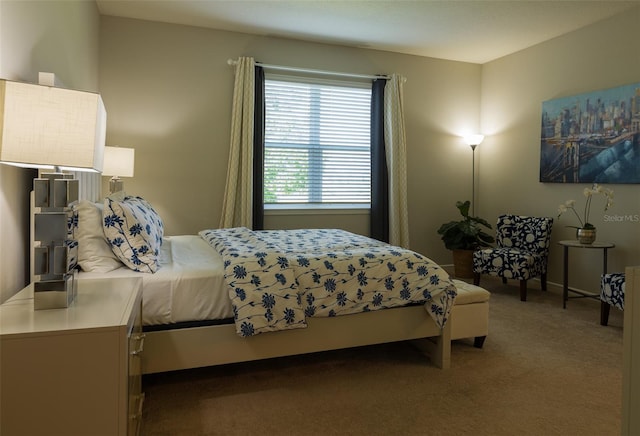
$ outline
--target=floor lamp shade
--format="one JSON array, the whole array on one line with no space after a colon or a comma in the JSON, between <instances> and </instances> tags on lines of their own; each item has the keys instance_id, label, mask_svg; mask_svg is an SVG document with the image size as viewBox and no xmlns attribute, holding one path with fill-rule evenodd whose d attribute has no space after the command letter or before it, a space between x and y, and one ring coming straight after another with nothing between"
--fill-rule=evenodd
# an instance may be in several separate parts
<instances>
[{"instance_id":1,"label":"floor lamp shade","mask_svg":"<svg viewBox=\"0 0 640 436\"><path fill-rule=\"evenodd\" d=\"M63 170L78 171L101 171L103 166L106 129L106 111L100 95L95 93L4 80L0 80L0 159L3 163L35 168L51 168L58 167Z\"/></svg>"},{"instance_id":2,"label":"floor lamp shade","mask_svg":"<svg viewBox=\"0 0 640 436\"><path fill-rule=\"evenodd\" d=\"M475 147L482 143L484 139L484 135L480 134L473 134L471 135L466 135L464 138L465 142L474 149L475 149Z\"/></svg>"}]
</instances>

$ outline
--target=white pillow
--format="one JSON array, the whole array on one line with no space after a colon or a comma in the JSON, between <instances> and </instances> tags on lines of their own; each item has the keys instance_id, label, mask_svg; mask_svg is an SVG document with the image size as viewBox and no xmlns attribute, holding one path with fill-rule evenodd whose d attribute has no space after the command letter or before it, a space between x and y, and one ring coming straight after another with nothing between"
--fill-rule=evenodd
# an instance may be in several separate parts
<instances>
[{"instance_id":1,"label":"white pillow","mask_svg":"<svg viewBox=\"0 0 640 436\"><path fill-rule=\"evenodd\" d=\"M83 271L104 273L117 269L123 265L118 259L107 242L104 234L102 220L102 204L93 203L86 200L81 200L78 204L76 208L78 216L77 227L75 231L75 237L78 242L78 263Z\"/></svg>"},{"instance_id":2,"label":"white pillow","mask_svg":"<svg viewBox=\"0 0 640 436\"><path fill-rule=\"evenodd\" d=\"M134 271L155 273L159 266L158 258L164 230L161 218L148 202L140 197L127 196L121 201L108 197L104 200L103 219L104 234L113 252L124 264Z\"/></svg>"},{"instance_id":3,"label":"white pillow","mask_svg":"<svg viewBox=\"0 0 640 436\"><path fill-rule=\"evenodd\" d=\"M114 193L110 193L106 198L108 198L115 201L122 201L125 199L126 195L125 191L121 190Z\"/></svg>"}]
</instances>

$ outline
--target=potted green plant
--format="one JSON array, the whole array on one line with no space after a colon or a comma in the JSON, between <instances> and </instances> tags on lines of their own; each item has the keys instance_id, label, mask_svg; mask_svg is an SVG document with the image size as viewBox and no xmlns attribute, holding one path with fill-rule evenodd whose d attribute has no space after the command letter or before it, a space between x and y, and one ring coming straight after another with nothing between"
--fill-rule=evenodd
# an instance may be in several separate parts
<instances>
[{"instance_id":1,"label":"potted green plant","mask_svg":"<svg viewBox=\"0 0 640 436\"><path fill-rule=\"evenodd\" d=\"M491 225L485 220L481 218L469 216L470 200L465 202L457 201L456 206L464 219L457 221L453 221L443 224L437 231L444 243L446 248L453 251L454 267L454 276L461 278L469 278L473 277L473 269L472 262L473 252L482 247L488 247L495 241L493 237L485 232L482 228L492 229Z\"/></svg>"}]
</instances>

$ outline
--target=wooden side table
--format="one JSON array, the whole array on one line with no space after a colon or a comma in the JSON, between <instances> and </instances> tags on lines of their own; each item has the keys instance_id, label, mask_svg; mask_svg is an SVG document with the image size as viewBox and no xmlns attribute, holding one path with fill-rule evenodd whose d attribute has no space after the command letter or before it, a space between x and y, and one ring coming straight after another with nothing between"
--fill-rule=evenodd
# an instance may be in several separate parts
<instances>
[{"instance_id":1,"label":"wooden side table","mask_svg":"<svg viewBox=\"0 0 640 436\"><path fill-rule=\"evenodd\" d=\"M566 308L566 304L569 298L582 298L586 297L591 298L599 298L599 294L589 293L580 290L570 289L568 284L569 268L569 248L594 249L600 249L603 253L603 273L607 273L607 257L609 248L614 248L616 244L609 242L595 242L591 244L582 244L575 240L564 240L557 243L564 247L563 284L563 308ZM567 294L570 292L575 293L580 295L571 297Z\"/></svg>"}]
</instances>

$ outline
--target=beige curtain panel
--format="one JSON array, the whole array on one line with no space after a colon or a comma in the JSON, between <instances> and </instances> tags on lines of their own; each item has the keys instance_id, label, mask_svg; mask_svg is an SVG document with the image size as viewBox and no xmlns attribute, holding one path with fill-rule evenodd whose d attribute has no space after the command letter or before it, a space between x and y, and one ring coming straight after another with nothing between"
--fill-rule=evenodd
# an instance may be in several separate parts
<instances>
[{"instance_id":1,"label":"beige curtain panel","mask_svg":"<svg viewBox=\"0 0 640 436\"><path fill-rule=\"evenodd\" d=\"M384 102L385 148L389 178L389 242L393 245L409 248L409 237L407 195L406 135L404 118L403 97L403 85L405 78L394 73L385 85Z\"/></svg>"},{"instance_id":2,"label":"beige curtain panel","mask_svg":"<svg viewBox=\"0 0 640 436\"><path fill-rule=\"evenodd\" d=\"M240 57L235 67L235 81L233 99L231 129L230 150L226 183L220 224L219 228L243 227L252 228L252 168L253 152L254 118L255 68L255 60L250 57Z\"/></svg>"}]
</instances>

